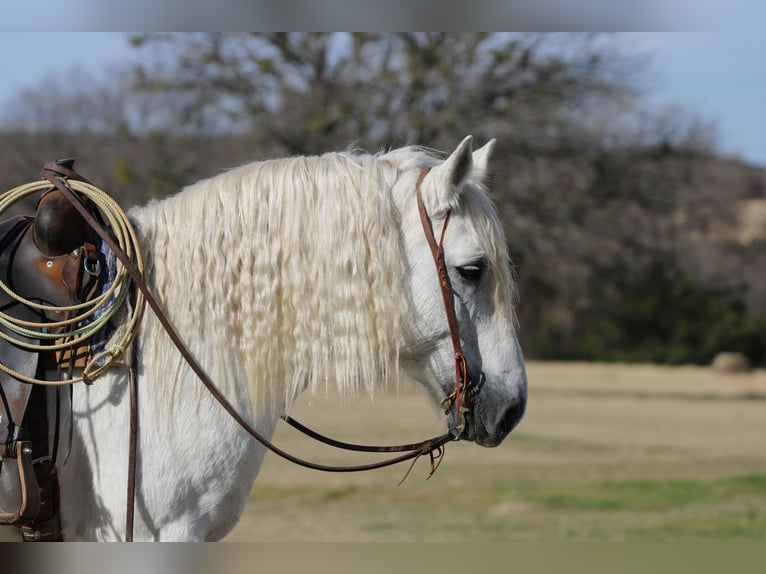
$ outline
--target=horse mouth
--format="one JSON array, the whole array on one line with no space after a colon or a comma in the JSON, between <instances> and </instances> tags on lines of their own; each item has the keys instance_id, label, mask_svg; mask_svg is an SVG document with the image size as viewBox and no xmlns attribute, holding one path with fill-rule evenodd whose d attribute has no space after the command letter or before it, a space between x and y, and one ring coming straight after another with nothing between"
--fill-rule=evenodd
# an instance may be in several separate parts
<instances>
[{"instance_id":1,"label":"horse mouth","mask_svg":"<svg viewBox=\"0 0 766 574\"><path fill-rule=\"evenodd\" d=\"M461 440L472 442L485 447L493 447L498 445L503 439L494 439L481 421L479 417L478 418L472 410L465 414L465 423L459 438Z\"/></svg>"},{"instance_id":2,"label":"horse mouth","mask_svg":"<svg viewBox=\"0 0 766 574\"><path fill-rule=\"evenodd\" d=\"M470 423L468 417L466 417L466 431L473 442L480 446L489 448L498 446L502 442L505 437L505 433L501 434L491 433L481 422L480 417L470 417Z\"/></svg>"}]
</instances>

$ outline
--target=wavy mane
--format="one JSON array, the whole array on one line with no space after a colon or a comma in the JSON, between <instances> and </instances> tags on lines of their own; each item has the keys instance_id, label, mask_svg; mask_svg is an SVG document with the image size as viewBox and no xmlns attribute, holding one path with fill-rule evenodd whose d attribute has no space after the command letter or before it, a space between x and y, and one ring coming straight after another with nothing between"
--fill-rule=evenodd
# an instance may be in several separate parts
<instances>
[{"instance_id":1,"label":"wavy mane","mask_svg":"<svg viewBox=\"0 0 766 574\"><path fill-rule=\"evenodd\" d=\"M252 163L189 186L177 195L130 211L145 251L149 282L180 333L222 392L241 408L250 408L252 413L285 412L303 389L316 390L333 382L342 396L398 381L400 352L411 313L406 287L407 272L399 219L392 192L400 170L439 163L433 155L418 148L404 148L376 155L338 153ZM149 312L143 326L142 341L152 341L141 352L147 371L167 373L159 393L169 407L178 392L191 392L181 384L187 372L185 363ZM482 220L490 216L488 227L476 230L499 260L498 304L510 306L505 243L493 206L479 186L469 186L465 208Z\"/></svg>"},{"instance_id":2,"label":"wavy mane","mask_svg":"<svg viewBox=\"0 0 766 574\"><path fill-rule=\"evenodd\" d=\"M194 184L176 196L131 211L147 255L149 279L180 333L188 339L206 369L228 397L243 403L241 380L250 381L254 413L269 408L284 409L305 387L313 391L333 380L343 395L396 378L406 303L392 294L403 292L405 271L392 196L381 191L381 182L395 177L391 165L369 156L336 153L318 157L285 159L250 164ZM156 321L150 320L152 348L143 350L144 359L162 366L169 400L176 393L185 368L173 345L163 336Z\"/></svg>"}]
</instances>

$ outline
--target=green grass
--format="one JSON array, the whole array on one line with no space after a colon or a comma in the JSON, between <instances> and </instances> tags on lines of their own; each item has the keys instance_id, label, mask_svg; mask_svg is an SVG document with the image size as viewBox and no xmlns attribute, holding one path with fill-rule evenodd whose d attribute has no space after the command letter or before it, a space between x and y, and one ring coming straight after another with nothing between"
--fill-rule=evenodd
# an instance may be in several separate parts
<instances>
[{"instance_id":1,"label":"green grass","mask_svg":"<svg viewBox=\"0 0 766 574\"><path fill-rule=\"evenodd\" d=\"M748 475L715 480L642 480L602 481L594 483L576 483L565 485L524 485L517 487L519 496L526 500L534 501L549 509L564 510L597 510L612 511L619 510L642 511L678 509L692 505L712 505L730 502L735 499L752 498L761 502L766 502L766 475Z\"/></svg>"},{"instance_id":2,"label":"green grass","mask_svg":"<svg viewBox=\"0 0 766 574\"><path fill-rule=\"evenodd\" d=\"M708 502L717 498L712 485L692 480L673 480L665 481L632 480L628 481L607 481L592 483L549 486L527 485L519 489L522 498L536 502L549 509L560 510L601 510L605 511L628 510L660 510L666 508L676 508L690 504Z\"/></svg>"},{"instance_id":3,"label":"green grass","mask_svg":"<svg viewBox=\"0 0 766 574\"><path fill-rule=\"evenodd\" d=\"M495 541L526 540L630 540L634 541L758 539L766 537L766 475L755 474L715 479L625 480L559 483L501 481L476 490L454 489L446 486L397 490L395 495L366 488L278 487L255 488L249 508L257 514L273 517L275 512L299 520L302 514L311 511L312 521L334 526L335 531L325 534L331 539L452 541L457 540ZM276 539L290 539L290 530L274 533Z\"/></svg>"},{"instance_id":4,"label":"green grass","mask_svg":"<svg viewBox=\"0 0 766 574\"><path fill-rule=\"evenodd\" d=\"M545 528L544 537L586 539L664 540L671 539L754 539L766 536L766 475L757 474L706 480L679 479L665 480L634 480L579 482L552 484L542 482L521 484L499 483L495 485L496 500L515 500L533 505L528 515L545 518L540 520L511 517L516 534L522 529Z\"/></svg>"}]
</instances>

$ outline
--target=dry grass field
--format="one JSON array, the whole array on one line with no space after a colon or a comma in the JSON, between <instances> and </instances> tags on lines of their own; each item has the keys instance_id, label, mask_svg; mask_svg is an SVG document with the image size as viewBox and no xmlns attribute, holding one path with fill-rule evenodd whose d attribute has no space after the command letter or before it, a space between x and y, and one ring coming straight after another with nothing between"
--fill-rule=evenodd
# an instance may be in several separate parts
<instances>
[{"instance_id":1,"label":"dry grass field","mask_svg":"<svg viewBox=\"0 0 766 574\"><path fill-rule=\"evenodd\" d=\"M297 467L269 454L241 521L227 541L633 541L766 539L766 372L726 376L705 368L556 363L529 363L530 398L526 418L501 446L488 450L469 443L449 443L441 469L426 482L427 461L420 461L402 486L396 486L406 471L406 465L360 474L326 474ZM373 443L412 441L444 432L418 390L402 387L397 394L341 400L332 396L304 397L293 414L305 423L337 438ZM281 425L275 442L293 453L328 463L357 463L367 455L332 451Z\"/></svg>"},{"instance_id":2,"label":"dry grass field","mask_svg":"<svg viewBox=\"0 0 766 574\"><path fill-rule=\"evenodd\" d=\"M327 474L299 468L269 454L240 524L226 540L235 541L525 541L529 540L642 541L725 539L761 539L766 537L766 372L726 376L705 368L556 363L528 364L530 391L527 417L501 446L491 450L464 443L449 444L441 469L426 482L427 462L421 461L401 487L397 485L407 468L402 466L360 474ZM306 398L293 413L299 420L335 437L365 442L411 441L443 432L424 399L415 389L401 388L398 394L341 401L333 396ZM275 441L290 451L329 463L357 462L366 455L341 453L314 443L286 426L280 426Z\"/></svg>"}]
</instances>

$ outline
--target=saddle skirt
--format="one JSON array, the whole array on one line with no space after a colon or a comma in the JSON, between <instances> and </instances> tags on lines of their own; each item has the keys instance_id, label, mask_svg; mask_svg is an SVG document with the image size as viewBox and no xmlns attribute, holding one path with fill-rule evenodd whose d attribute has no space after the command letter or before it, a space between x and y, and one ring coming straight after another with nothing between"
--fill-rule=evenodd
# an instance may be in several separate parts
<instances>
[{"instance_id":1,"label":"saddle skirt","mask_svg":"<svg viewBox=\"0 0 766 574\"><path fill-rule=\"evenodd\" d=\"M67 200L56 190L43 195L38 205L36 216L16 216L0 223L0 278L16 296L34 303L58 307L70 307L90 300L100 292L105 283L104 256L94 242L88 240L87 225L78 214L66 206ZM16 459L21 483L21 499L15 512L0 508L0 523L21 525L48 513L44 508L49 503L39 489L39 458L49 456L47 441L47 425L42 440L35 441L28 427L37 425L36 418L48 419L44 400L30 400L34 393L40 391L44 398L46 389L18 380L5 371L0 371L0 473L4 459ZM12 371L29 378L45 379L48 371L64 364L74 367L89 356L88 344L65 352L45 350L45 344L32 336L34 331L26 336L13 331L6 323L0 322L0 331L8 337L0 338L0 361ZM66 320L76 315L76 311L41 310L19 301L4 290L0 290L0 310L13 319L42 324ZM71 327L43 327L41 331L55 334ZM36 351L18 345L13 340L40 349ZM32 413L41 404L42 413Z\"/></svg>"}]
</instances>

